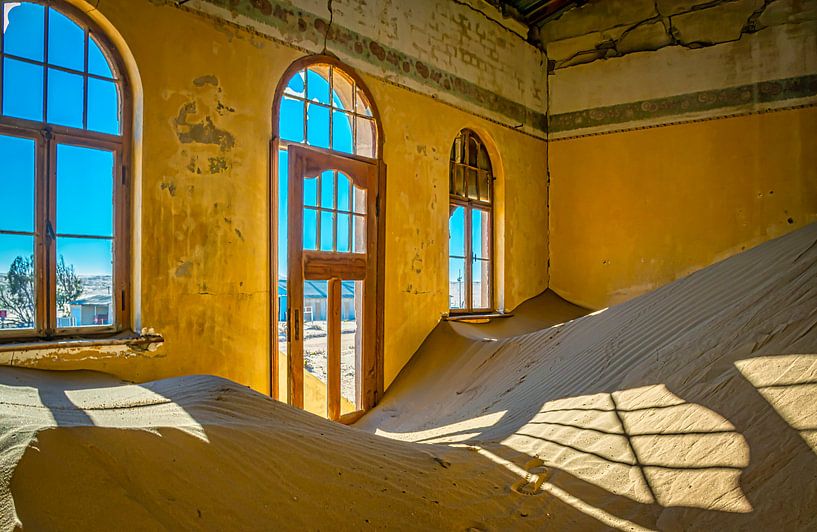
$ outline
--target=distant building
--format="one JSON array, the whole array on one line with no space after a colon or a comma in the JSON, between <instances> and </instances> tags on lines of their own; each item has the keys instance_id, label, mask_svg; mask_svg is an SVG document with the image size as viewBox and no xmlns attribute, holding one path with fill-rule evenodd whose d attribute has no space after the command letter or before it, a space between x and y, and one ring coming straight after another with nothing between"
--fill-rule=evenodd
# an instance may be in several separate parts
<instances>
[{"instance_id":1,"label":"distant building","mask_svg":"<svg viewBox=\"0 0 817 532\"><path fill-rule=\"evenodd\" d=\"M61 318L60 326L68 327L73 326L104 325L110 323L112 299L111 295L102 294L100 295L95 295L76 300L70 303L70 317ZM71 323L64 323L69 320Z\"/></svg>"},{"instance_id":2,"label":"distant building","mask_svg":"<svg viewBox=\"0 0 817 532\"><path fill-rule=\"evenodd\" d=\"M306 280L304 284L304 298L303 321L326 321L327 305L327 281L312 281ZM355 320L354 295L355 281L341 281L341 288L342 299L341 308L341 319L345 321ZM279 321L286 321L287 295L287 279L280 279L278 283L279 315Z\"/></svg>"}]
</instances>

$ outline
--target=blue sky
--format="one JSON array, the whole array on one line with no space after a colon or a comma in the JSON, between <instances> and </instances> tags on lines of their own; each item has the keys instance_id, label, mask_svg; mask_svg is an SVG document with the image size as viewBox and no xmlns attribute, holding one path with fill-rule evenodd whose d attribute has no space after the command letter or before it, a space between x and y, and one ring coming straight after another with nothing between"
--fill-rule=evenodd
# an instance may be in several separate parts
<instances>
[{"instance_id":1,"label":"blue sky","mask_svg":"<svg viewBox=\"0 0 817 532\"><path fill-rule=\"evenodd\" d=\"M50 10L48 28L45 27L45 6L28 3L5 3L3 7L4 55L3 60L3 115L83 129L84 86L88 83L87 130L119 135L120 129L118 91L110 65L93 38L88 41L87 71L85 67L85 30L54 9ZM82 275L111 275L111 241L113 226L113 184L114 154L108 151L57 144L57 215L54 226L58 235L57 252ZM34 208L34 140L0 135L0 226L0 230L33 232ZM0 272L5 272L16 255L31 254L33 236L0 234ZM43 103L43 85L47 69L48 84L45 109ZM60 236L67 234L102 237L107 239L71 238ZM48 37L48 64L44 65L46 30Z\"/></svg>"}]
</instances>

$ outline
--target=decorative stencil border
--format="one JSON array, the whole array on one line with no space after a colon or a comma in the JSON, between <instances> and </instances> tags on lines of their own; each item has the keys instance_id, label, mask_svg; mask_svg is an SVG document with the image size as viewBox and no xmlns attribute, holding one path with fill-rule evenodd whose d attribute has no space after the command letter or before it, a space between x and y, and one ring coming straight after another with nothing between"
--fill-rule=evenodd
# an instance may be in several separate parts
<instances>
[{"instance_id":1,"label":"decorative stencil border","mask_svg":"<svg viewBox=\"0 0 817 532\"><path fill-rule=\"evenodd\" d=\"M326 36L327 47L333 52L360 60L388 72L451 95L465 102L505 117L512 122L541 133L546 133L547 115L493 92L479 85L425 63L396 49L383 45L358 33L335 24L329 25L328 21L305 11L271 0L201 0L204 2L229 11L234 15L240 15L274 29L282 35L296 41L311 41L322 47Z\"/></svg>"},{"instance_id":2,"label":"decorative stencil border","mask_svg":"<svg viewBox=\"0 0 817 532\"><path fill-rule=\"evenodd\" d=\"M573 133L577 136L582 136L582 129L621 125L634 122L651 121L664 118L679 118L689 114L720 110L757 104L766 104L808 98L817 95L817 75L808 75L799 77L768 81L721 89L703 91L668 97L558 114L550 116L550 134Z\"/></svg>"}]
</instances>

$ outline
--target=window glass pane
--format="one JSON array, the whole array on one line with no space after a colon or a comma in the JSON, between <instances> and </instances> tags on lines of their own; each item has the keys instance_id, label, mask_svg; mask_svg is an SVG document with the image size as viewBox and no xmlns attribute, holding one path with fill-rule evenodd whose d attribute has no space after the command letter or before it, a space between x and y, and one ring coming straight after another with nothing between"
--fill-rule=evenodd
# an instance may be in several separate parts
<instances>
[{"instance_id":1,"label":"window glass pane","mask_svg":"<svg viewBox=\"0 0 817 532\"><path fill-rule=\"evenodd\" d=\"M290 95L296 96L301 98L305 98L305 87L304 78L305 74L304 71L299 71L291 78L285 89L284 93Z\"/></svg>"},{"instance_id":2,"label":"window glass pane","mask_svg":"<svg viewBox=\"0 0 817 532\"><path fill-rule=\"evenodd\" d=\"M352 220L353 226L352 230L354 243L353 252L358 253L366 253L366 221L364 216L353 215Z\"/></svg>"},{"instance_id":3,"label":"window glass pane","mask_svg":"<svg viewBox=\"0 0 817 532\"><path fill-rule=\"evenodd\" d=\"M308 144L314 146L322 148L329 148L329 108L313 104L308 104L307 111L307 140Z\"/></svg>"},{"instance_id":4,"label":"window glass pane","mask_svg":"<svg viewBox=\"0 0 817 532\"><path fill-rule=\"evenodd\" d=\"M334 221L334 213L322 211L321 214L321 240L320 251L333 251L334 247L334 236L335 232Z\"/></svg>"},{"instance_id":5,"label":"window glass pane","mask_svg":"<svg viewBox=\"0 0 817 532\"><path fill-rule=\"evenodd\" d=\"M321 174L320 182L321 194L320 207L331 209L334 208L334 201L335 197L334 192L334 171L326 171Z\"/></svg>"},{"instance_id":6,"label":"window glass pane","mask_svg":"<svg viewBox=\"0 0 817 532\"><path fill-rule=\"evenodd\" d=\"M287 279L288 226L288 152L282 148L279 152L278 181L278 279Z\"/></svg>"},{"instance_id":7,"label":"window glass pane","mask_svg":"<svg viewBox=\"0 0 817 532\"><path fill-rule=\"evenodd\" d=\"M84 72L85 58L85 33L83 29L67 17L56 10L52 8L49 12L48 27L48 60L49 64L60 66Z\"/></svg>"},{"instance_id":8,"label":"window glass pane","mask_svg":"<svg viewBox=\"0 0 817 532\"><path fill-rule=\"evenodd\" d=\"M4 53L39 61L44 61L44 7L33 3L8 2L3 4L4 40Z\"/></svg>"},{"instance_id":9,"label":"window glass pane","mask_svg":"<svg viewBox=\"0 0 817 532\"><path fill-rule=\"evenodd\" d=\"M459 196L466 197L465 174L465 169L460 165L456 165L454 169L454 188L452 191L452 193Z\"/></svg>"},{"instance_id":10,"label":"window glass pane","mask_svg":"<svg viewBox=\"0 0 817 532\"><path fill-rule=\"evenodd\" d=\"M304 213L303 228L304 232L303 237L303 250L317 250L317 211L313 209L305 208Z\"/></svg>"},{"instance_id":11,"label":"window glass pane","mask_svg":"<svg viewBox=\"0 0 817 532\"><path fill-rule=\"evenodd\" d=\"M99 80L91 78L88 79L88 122L87 126L89 130L116 135L120 133L119 100L117 86L115 82Z\"/></svg>"},{"instance_id":12,"label":"window glass pane","mask_svg":"<svg viewBox=\"0 0 817 532\"><path fill-rule=\"evenodd\" d=\"M277 325L277 337L273 340L276 344L279 352L279 400L286 401L286 385L288 378L288 365L285 358L287 350L286 327L287 299L287 284L288 271L287 267L288 239L288 155L287 149L279 149L278 174L278 209L277 214L278 220L277 259L278 276L277 291L278 304Z\"/></svg>"},{"instance_id":13,"label":"window glass pane","mask_svg":"<svg viewBox=\"0 0 817 532\"><path fill-rule=\"evenodd\" d=\"M112 260L112 241L108 239L95 239L59 237L57 241L57 309L58 327L72 327L110 325L114 320Z\"/></svg>"},{"instance_id":14,"label":"window glass pane","mask_svg":"<svg viewBox=\"0 0 817 532\"><path fill-rule=\"evenodd\" d=\"M68 145L57 145L57 189L57 215L55 229L58 234L68 234L113 237L113 187L114 153L109 151Z\"/></svg>"},{"instance_id":15,"label":"window glass pane","mask_svg":"<svg viewBox=\"0 0 817 532\"><path fill-rule=\"evenodd\" d=\"M363 325L362 321L363 311L363 281L342 281L341 329L341 415L356 411L357 407L358 385L357 371L358 363L362 358Z\"/></svg>"},{"instance_id":16,"label":"window glass pane","mask_svg":"<svg viewBox=\"0 0 817 532\"><path fill-rule=\"evenodd\" d=\"M35 140L29 139L0 135L0 230L34 232L35 180ZM8 264L0 263L0 273L5 272Z\"/></svg>"},{"instance_id":17,"label":"window glass pane","mask_svg":"<svg viewBox=\"0 0 817 532\"><path fill-rule=\"evenodd\" d=\"M304 205L311 206L318 206L318 178L305 178L304 181L304 189L303 193L304 197Z\"/></svg>"},{"instance_id":18,"label":"window glass pane","mask_svg":"<svg viewBox=\"0 0 817 532\"><path fill-rule=\"evenodd\" d=\"M347 253L351 251L350 246L350 215L346 214L338 214L337 233L337 251L340 252Z\"/></svg>"},{"instance_id":19,"label":"window glass pane","mask_svg":"<svg viewBox=\"0 0 817 532\"><path fill-rule=\"evenodd\" d=\"M4 62L3 83L3 115L37 121L43 121L43 67L11 59L5 57Z\"/></svg>"},{"instance_id":20,"label":"window glass pane","mask_svg":"<svg viewBox=\"0 0 817 532\"><path fill-rule=\"evenodd\" d=\"M353 81L335 67L333 70L333 104L336 108L353 111L353 104L352 98L353 96Z\"/></svg>"},{"instance_id":21,"label":"window glass pane","mask_svg":"<svg viewBox=\"0 0 817 532\"><path fill-rule=\"evenodd\" d=\"M465 257L465 207L452 205L450 209L449 226L449 255L453 257Z\"/></svg>"},{"instance_id":22,"label":"window glass pane","mask_svg":"<svg viewBox=\"0 0 817 532\"><path fill-rule=\"evenodd\" d=\"M350 200L350 191L351 181L342 173L338 173L337 182L338 191L337 192L337 209L343 211L351 211Z\"/></svg>"},{"instance_id":23,"label":"window glass pane","mask_svg":"<svg viewBox=\"0 0 817 532\"><path fill-rule=\"evenodd\" d=\"M95 75L108 78L114 78L109 62L104 55L95 39L91 37L88 42L88 72Z\"/></svg>"},{"instance_id":24,"label":"window glass pane","mask_svg":"<svg viewBox=\"0 0 817 532\"><path fill-rule=\"evenodd\" d=\"M468 198L473 199L478 199L477 180L477 174L475 169L469 168L465 168L465 172L467 184L467 194Z\"/></svg>"},{"instance_id":25,"label":"window glass pane","mask_svg":"<svg viewBox=\"0 0 817 532\"><path fill-rule=\"evenodd\" d=\"M328 283L324 281L304 281L303 300L303 344L304 366L304 409L317 415L327 417L327 385L328 349L327 316L328 302L327 297Z\"/></svg>"},{"instance_id":26,"label":"window glass pane","mask_svg":"<svg viewBox=\"0 0 817 532\"><path fill-rule=\"evenodd\" d=\"M485 260L476 259L472 261L472 308L477 309L483 309L490 307L490 262Z\"/></svg>"},{"instance_id":27,"label":"window glass pane","mask_svg":"<svg viewBox=\"0 0 817 532\"><path fill-rule=\"evenodd\" d=\"M449 304L451 309L461 309L465 307L465 259L449 258Z\"/></svg>"},{"instance_id":28,"label":"window glass pane","mask_svg":"<svg viewBox=\"0 0 817 532\"><path fill-rule=\"evenodd\" d=\"M492 201L492 189L493 181L492 177L490 173L486 171L481 171L479 174L480 183L479 181L479 200L488 202Z\"/></svg>"},{"instance_id":29,"label":"window glass pane","mask_svg":"<svg viewBox=\"0 0 817 532\"><path fill-rule=\"evenodd\" d=\"M490 160L487 151L484 146L479 150L478 163L478 167L483 170L489 171L490 173L491 167Z\"/></svg>"},{"instance_id":30,"label":"window glass pane","mask_svg":"<svg viewBox=\"0 0 817 532\"><path fill-rule=\"evenodd\" d=\"M351 114L346 113L339 111L333 111L333 130L332 149L345 153L353 153L353 146L352 129L353 119Z\"/></svg>"},{"instance_id":31,"label":"window glass pane","mask_svg":"<svg viewBox=\"0 0 817 532\"><path fill-rule=\"evenodd\" d=\"M34 244L34 236L28 236L0 234L0 329L30 329L34 327L35 319L35 284L33 256Z\"/></svg>"},{"instance_id":32,"label":"window glass pane","mask_svg":"<svg viewBox=\"0 0 817 532\"><path fill-rule=\"evenodd\" d=\"M366 214L366 190L353 186L352 191L353 189L353 204L352 206L353 212L361 214Z\"/></svg>"},{"instance_id":33,"label":"window glass pane","mask_svg":"<svg viewBox=\"0 0 817 532\"><path fill-rule=\"evenodd\" d=\"M375 120L358 117L355 123L356 127L355 153L366 157L375 158L376 133Z\"/></svg>"},{"instance_id":34,"label":"window glass pane","mask_svg":"<svg viewBox=\"0 0 817 532\"><path fill-rule=\"evenodd\" d=\"M356 91L356 97L355 112L362 115L367 116L373 116L367 99L362 90L358 88Z\"/></svg>"},{"instance_id":35,"label":"window glass pane","mask_svg":"<svg viewBox=\"0 0 817 532\"><path fill-rule=\"evenodd\" d=\"M472 253L476 258L487 259L490 257L490 214L486 211L478 209L471 210Z\"/></svg>"},{"instance_id":36,"label":"window glass pane","mask_svg":"<svg viewBox=\"0 0 817 532\"><path fill-rule=\"evenodd\" d=\"M307 99L311 101L316 101L328 105L330 104L329 91L329 69L328 65L317 65L310 67L307 71Z\"/></svg>"},{"instance_id":37,"label":"window glass pane","mask_svg":"<svg viewBox=\"0 0 817 532\"><path fill-rule=\"evenodd\" d=\"M479 149L479 146L476 140L472 137L469 137L467 145L467 164L472 167L476 168Z\"/></svg>"},{"instance_id":38,"label":"window glass pane","mask_svg":"<svg viewBox=\"0 0 817 532\"><path fill-rule=\"evenodd\" d=\"M83 76L49 68L48 72L47 119L48 123L78 128L83 128L83 111L84 83Z\"/></svg>"},{"instance_id":39,"label":"window glass pane","mask_svg":"<svg viewBox=\"0 0 817 532\"><path fill-rule=\"evenodd\" d=\"M281 139L296 142L304 142L304 104L302 101L284 97L282 100L279 121L279 128Z\"/></svg>"}]
</instances>

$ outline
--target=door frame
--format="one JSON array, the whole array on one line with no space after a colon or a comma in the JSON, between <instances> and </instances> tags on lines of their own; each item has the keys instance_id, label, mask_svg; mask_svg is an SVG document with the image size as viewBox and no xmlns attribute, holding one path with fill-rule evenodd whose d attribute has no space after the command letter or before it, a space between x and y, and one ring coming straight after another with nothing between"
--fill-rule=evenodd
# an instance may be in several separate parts
<instances>
[{"instance_id":1,"label":"door frame","mask_svg":"<svg viewBox=\"0 0 817 532\"><path fill-rule=\"evenodd\" d=\"M378 108L364 80L350 67L335 57L323 54L317 54L300 58L291 64L281 77L274 96L272 119L272 134L269 147L268 205L269 249L268 274L269 284L269 329L268 359L270 364L269 377L269 393L274 400L280 397L279 383L278 318L279 313L278 292L278 222L279 150L291 146L303 146L303 144L286 142L280 138L279 123L280 105L287 83L297 72L316 64L328 64L340 69L354 80L356 85L367 97L377 129L376 159L372 159L326 150L321 151L350 158L368 161L377 165L377 194L374 202L377 240L375 284L375 306L376 310L374 348L375 380L374 389L363 394L360 412L354 416L342 417L339 421L350 424L379 402L384 393L384 343L385 303L386 203L387 182L386 178L387 168L383 160L385 137Z\"/></svg>"},{"instance_id":2,"label":"door frame","mask_svg":"<svg viewBox=\"0 0 817 532\"><path fill-rule=\"evenodd\" d=\"M288 248L287 306L288 403L299 408L304 408L304 334L303 302L304 280L327 280L336 293L329 295L329 304L340 302L340 280L363 281L362 324L361 350L356 367L356 378L358 385L355 401L357 409L348 416L356 419L362 412L371 407L377 390L377 359L375 352L377 309L376 293L377 287L377 193L379 165L376 160L350 156L300 145L293 145L288 148ZM366 189L365 234L365 252L340 253L331 251L305 250L303 244L304 210L303 196L305 179L316 179L325 172L334 172L345 175L355 187ZM328 367L327 405L330 419L338 419L340 394L340 359L336 368ZM335 355L339 358L340 323L334 323L328 314L327 324L336 327L337 338L329 331L329 361Z\"/></svg>"}]
</instances>

